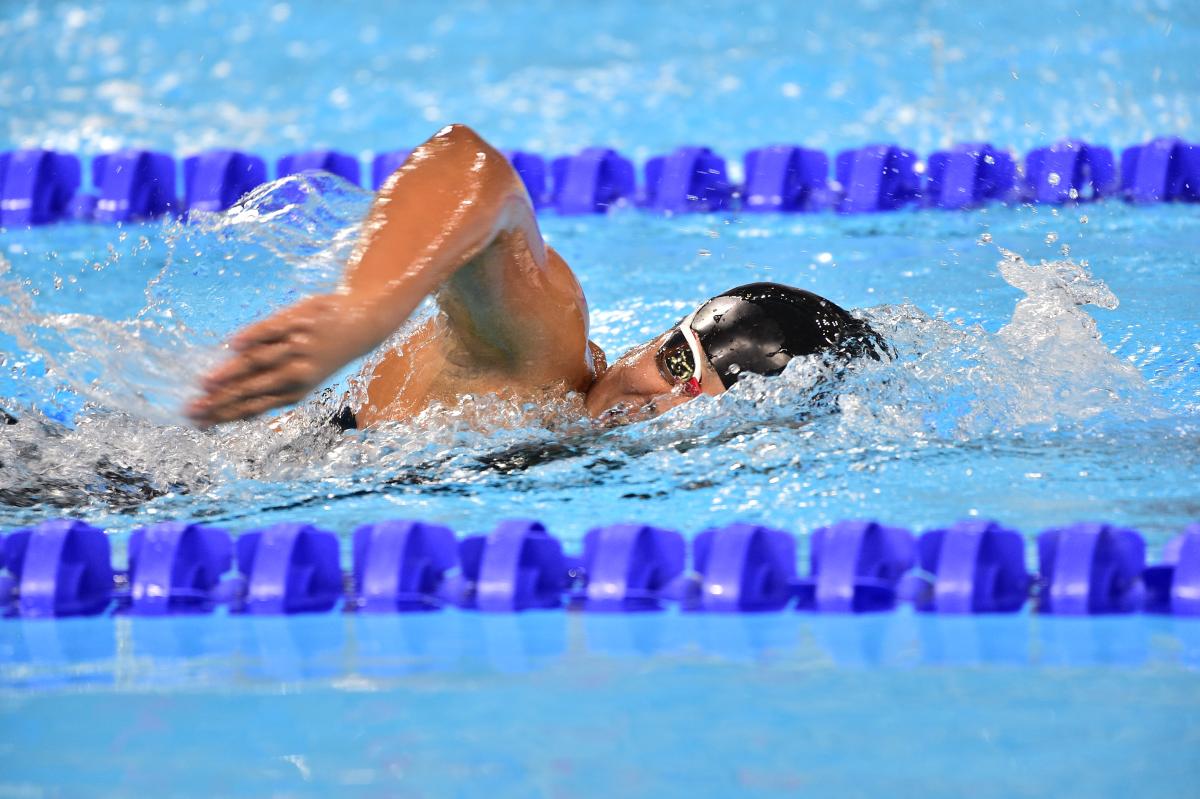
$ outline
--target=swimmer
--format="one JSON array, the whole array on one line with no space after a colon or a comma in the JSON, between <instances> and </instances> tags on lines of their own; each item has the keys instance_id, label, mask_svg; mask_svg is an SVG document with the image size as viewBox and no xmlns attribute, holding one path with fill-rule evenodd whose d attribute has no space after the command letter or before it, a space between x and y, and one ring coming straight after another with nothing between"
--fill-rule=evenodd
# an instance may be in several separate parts
<instances>
[{"instance_id":1,"label":"swimmer","mask_svg":"<svg viewBox=\"0 0 1200 799\"><path fill-rule=\"evenodd\" d=\"M466 395L497 394L523 401L539 401L568 392L581 393L589 416L611 423L647 418L701 395L720 395L745 374L778 375L793 357L824 353L843 363L865 355L878 358L885 346L869 325L813 293L773 283L757 283L734 288L704 303L669 330L608 365L603 351L589 339L587 302L575 276L563 259L543 241L526 188L506 158L467 126L447 126L417 149L380 190L336 291L308 297L236 333L228 342L233 355L201 379L202 395L187 406L186 414L202 429L298 402L347 364L380 348L431 294L439 311L365 372L366 399L361 408L344 410L333 419L343 429L411 418L433 403L451 403Z\"/></svg>"}]
</instances>

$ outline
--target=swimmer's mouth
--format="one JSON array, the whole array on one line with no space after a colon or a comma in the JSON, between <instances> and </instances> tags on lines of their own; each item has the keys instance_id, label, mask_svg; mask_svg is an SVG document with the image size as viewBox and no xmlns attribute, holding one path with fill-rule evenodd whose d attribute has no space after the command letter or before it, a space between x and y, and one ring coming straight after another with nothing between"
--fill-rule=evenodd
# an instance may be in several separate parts
<instances>
[{"instance_id":1,"label":"swimmer's mouth","mask_svg":"<svg viewBox=\"0 0 1200 799\"><path fill-rule=\"evenodd\" d=\"M598 425L605 428L609 428L628 423L629 417L633 411L633 407L628 403L618 403L618 404L606 410L600 414L596 421Z\"/></svg>"},{"instance_id":2,"label":"swimmer's mouth","mask_svg":"<svg viewBox=\"0 0 1200 799\"><path fill-rule=\"evenodd\" d=\"M597 417L596 422L600 427L609 428L630 424L657 416L659 412L656 403L652 400L638 406L628 402L622 402L604 411Z\"/></svg>"}]
</instances>

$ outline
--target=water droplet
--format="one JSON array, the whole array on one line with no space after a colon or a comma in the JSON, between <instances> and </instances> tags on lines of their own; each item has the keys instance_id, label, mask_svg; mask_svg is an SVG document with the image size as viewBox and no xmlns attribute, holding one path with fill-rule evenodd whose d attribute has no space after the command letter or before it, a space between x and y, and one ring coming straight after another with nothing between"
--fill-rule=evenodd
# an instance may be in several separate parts
<instances>
[{"instance_id":1,"label":"water droplet","mask_svg":"<svg viewBox=\"0 0 1200 799\"><path fill-rule=\"evenodd\" d=\"M1045 242L1048 246L1054 243L1058 240L1058 234L1054 232L1050 232L1045 238Z\"/></svg>"},{"instance_id":2,"label":"water droplet","mask_svg":"<svg viewBox=\"0 0 1200 799\"><path fill-rule=\"evenodd\" d=\"M1089 219L1087 215L1081 215L1078 221L1082 224L1088 224Z\"/></svg>"},{"instance_id":3,"label":"water droplet","mask_svg":"<svg viewBox=\"0 0 1200 799\"><path fill-rule=\"evenodd\" d=\"M977 244L980 246L984 246L991 243L993 239L991 232L985 232L978 237Z\"/></svg>"},{"instance_id":4,"label":"water droplet","mask_svg":"<svg viewBox=\"0 0 1200 799\"><path fill-rule=\"evenodd\" d=\"M1047 182L1052 186L1056 186L1060 184L1061 178L1059 174L1055 172L1050 172L1047 177Z\"/></svg>"},{"instance_id":5,"label":"water droplet","mask_svg":"<svg viewBox=\"0 0 1200 799\"><path fill-rule=\"evenodd\" d=\"M711 255L711 251L703 248L698 250L698 255L702 257L707 257Z\"/></svg>"}]
</instances>

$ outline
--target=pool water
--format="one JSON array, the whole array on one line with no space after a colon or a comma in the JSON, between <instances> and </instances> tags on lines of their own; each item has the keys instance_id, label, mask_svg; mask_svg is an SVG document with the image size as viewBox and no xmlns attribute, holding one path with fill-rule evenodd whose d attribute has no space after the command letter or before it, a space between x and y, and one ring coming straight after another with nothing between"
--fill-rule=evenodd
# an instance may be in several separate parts
<instances>
[{"instance_id":1,"label":"pool water","mask_svg":"<svg viewBox=\"0 0 1200 799\"><path fill-rule=\"evenodd\" d=\"M772 279L815 291L863 314L893 343L895 360L858 367L832 398L814 386L822 364L797 361L786 372L624 429L595 430L571 400L540 410L481 396L402 426L338 435L321 425L358 367L274 430L260 420L199 434L177 412L227 333L300 295L333 285L371 196L333 178L301 177L264 187L231 214L115 227L72 225L0 232L0 406L22 420L0 429L0 530L72 514L109 529L120 564L128 531L157 519L201 519L238 533L270 522L308 520L347 536L357 524L400 516L437 520L466 535L513 516L539 518L572 549L591 525L636 519L692 533L739 518L804 534L837 518L870 517L920 530L970 516L994 517L1027 533L1088 518L1139 528L1155 561L1164 541L1200 516L1200 316L1200 217L1195 206L1131 207L1119 202L858 216L721 214L662 217L624 208L604 217L542 217L542 231L578 273L591 305L592 336L612 357L660 332L704 299L735 284ZM625 618L547 612L507 618L453 612L409 617L98 619L0 623L0 795L647 795L1188 796L1200 778L1200 625L1176 619L928 618L906 612L859 619L796 614L719 618L673 613ZM952 4L629 4L411 3L360 8L194 1L175 5L12 3L0 8L2 147L47 145L89 155L126 144L184 153L230 144L273 158L294 149L331 145L360 155L413 145L447 122L466 121L499 145L555 154L602 142L640 159L684 143L705 143L735 161L749 147L786 140L830 150L889 139L925 152L962 138L1025 149L1069 134L1121 148L1161 133L1199 140L1200 19L1189 3L1014 3L964 14Z\"/></svg>"}]
</instances>

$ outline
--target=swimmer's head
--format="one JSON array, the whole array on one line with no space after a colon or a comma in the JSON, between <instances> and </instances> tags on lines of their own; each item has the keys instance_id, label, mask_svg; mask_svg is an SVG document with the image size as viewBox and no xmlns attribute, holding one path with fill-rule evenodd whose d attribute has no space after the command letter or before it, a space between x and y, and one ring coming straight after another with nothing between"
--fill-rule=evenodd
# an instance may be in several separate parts
<instances>
[{"instance_id":1,"label":"swimmer's head","mask_svg":"<svg viewBox=\"0 0 1200 799\"><path fill-rule=\"evenodd\" d=\"M586 404L591 416L619 421L653 416L702 394L720 395L745 374L778 375L794 357L822 354L843 363L865 356L876 358L887 348L868 324L831 302L810 292L775 283L754 283L734 288L705 302L669 331L630 351L600 375L588 393Z\"/></svg>"}]
</instances>

